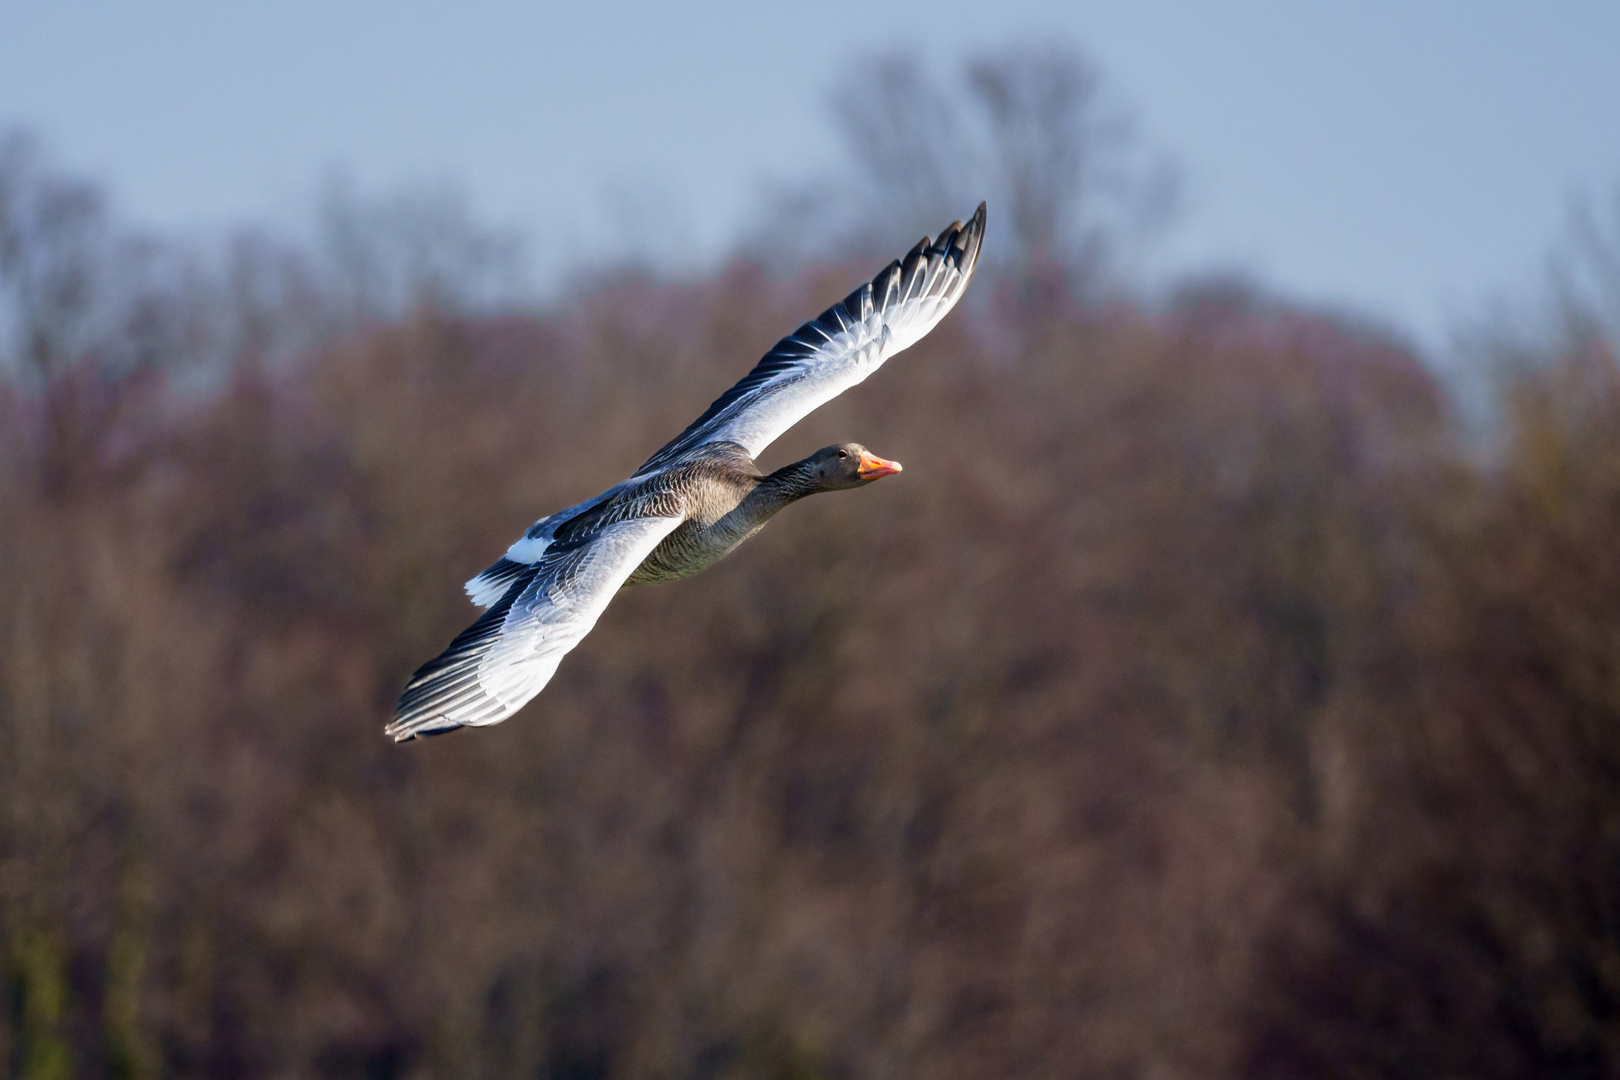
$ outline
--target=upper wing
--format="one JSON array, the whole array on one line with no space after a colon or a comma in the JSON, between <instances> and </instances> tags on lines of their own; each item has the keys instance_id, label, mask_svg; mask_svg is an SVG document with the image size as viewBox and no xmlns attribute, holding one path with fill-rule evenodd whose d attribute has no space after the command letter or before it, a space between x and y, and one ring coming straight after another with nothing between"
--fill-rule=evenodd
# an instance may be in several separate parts
<instances>
[{"instance_id":1,"label":"upper wing","mask_svg":"<svg viewBox=\"0 0 1620 1080\"><path fill-rule=\"evenodd\" d=\"M642 517L611 522L583 539L554 543L535 564L525 566L502 598L437 657L417 670L407 685L386 732L401 741L463 727L498 724L534 697L549 681L561 660L591 629L621 584L683 519L676 517Z\"/></svg>"},{"instance_id":2,"label":"upper wing","mask_svg":"<svg viewBox=\"0 0 1620 1080\"><path fill-rule=\"evenodd\" d=\"M868 283L776 345L743 379L714 402L696 421L637 470L638 475L667 464L694 447L717 441L736 442L754 457L801 418L863 380L891 356L920 340L948 313L962 295L974 271L982 243L987 208L982 203L966 226L956 222L933 244L926 237L901 260L892 263Z\"/></svg>"}]
</instances>

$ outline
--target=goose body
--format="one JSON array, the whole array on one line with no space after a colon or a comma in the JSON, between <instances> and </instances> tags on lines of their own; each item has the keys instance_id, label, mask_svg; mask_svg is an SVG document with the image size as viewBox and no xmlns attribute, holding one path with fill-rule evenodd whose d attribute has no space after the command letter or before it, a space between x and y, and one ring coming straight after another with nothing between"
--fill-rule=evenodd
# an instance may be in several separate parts
<instances>
[{"instance_id":1,"label":"goose body","mask_svg":"<svg viewBox=\"0 0 1620 1080\"><path fill-rule=\"evenodd\" d=\"M748 454L735 444L723 443L707 449L689 464L654 474L666 480L685 518L631 574L624 584L629 586L671 581L694 575L712 565L761 528L776 512L810 491L783 482L783 478L761 475Z\"/></svg>"},{"instance_id":2,"label":"goose body","mask_svg":"<svg viewBox=\"0 0 1620 1080\"><path fill-rule=\"evenodd\" d=\"M564 655L586 636L619 587L673 581L702 572L755 533L785 506L814 493L863 486L902 469L853 443L830 446L767 475L760 472L754 458L799 419L871 374L889 357L921 339L959 300L974 272L983 237L986 210L982 203L966 226L957 221L934 242L925 239L851 295L783 340L689 427L642 465L631 478L590 499L537 521L495 564L467 583L467 593L487 612L409 680L386 732L398 740L501 722L541 691Z\"/></svg>"}]
</instances>

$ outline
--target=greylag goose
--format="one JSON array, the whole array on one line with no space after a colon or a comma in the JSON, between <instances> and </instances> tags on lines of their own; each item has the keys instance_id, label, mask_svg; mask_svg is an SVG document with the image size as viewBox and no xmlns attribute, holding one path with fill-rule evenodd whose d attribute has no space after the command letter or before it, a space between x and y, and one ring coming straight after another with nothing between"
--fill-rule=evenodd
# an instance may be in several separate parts
<instances>
[{"instance_id":1,"label":"greylag goose","mask_svg":"<svg viewBox=\"0 0 1620 1080\"><path fill-rule=\"evenodd\" d=\"M676 580L698 573L725 556L788 504L814 493L860 487L902 470L855 442L831 446L764 476L754 458L800 419L875 372L887 359L921 339L956 305L974 273L983 238L986 208L982 203L966 226L956 221L933 243L928 237L849 296L778 343L749 373L625 481L590 499L537 521L495 564L465 584L469 597L487 612L409 679L386 732L399 741L502 722L545 688L562 658L584 638L620 587Z\"/></svg>"}]
</instances>

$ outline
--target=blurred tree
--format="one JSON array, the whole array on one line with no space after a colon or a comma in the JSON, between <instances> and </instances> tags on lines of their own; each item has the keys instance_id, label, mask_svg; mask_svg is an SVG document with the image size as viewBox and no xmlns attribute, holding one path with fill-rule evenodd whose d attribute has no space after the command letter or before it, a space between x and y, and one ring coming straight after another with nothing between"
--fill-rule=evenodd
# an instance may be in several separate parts
<instances>
[{"instance_id":1,"label":"blurred tree","mask_svg":"<svg viewBox=\"0 0 1620 1080\"><path fill-rule=\"evenodd\" d=\"M891 248L897 243L890 234L910 234L914 222L928 222L927 230L962 213L971 200L986 197L974 191L985 164L978 158L984 149L972 143L959 102L940 85L916 56L898 51L873 56L855 65L834 92L831 106L859 185L863 228L880 226L884 236L867 238L870 245Z\"/></svg>"},{"instance_id":2,"label":"blurred tree","mask_svg":"<svg viewBox=\"0 0 1620 1080\"><path fill-rule=\"evenodd\" d=\"M448 311L484 310L514 303L528 294L523 277L523 243L514 230L484 225L475 219L462 192L448 185L408 187L386 195L362 195L348 178L340 175L329 180L319 200L317 247L320 270L330 278L330 294L341 302L349 319L395 318L425 305Z\"/></svg>"},{"instance_id":3,"label":"blurred tree","mask_svg":"<svg viewBox=\"0 0 1620 1080\"><path fill-rule=\"evenodd\" d=\"M52 172L42 163L37 141L25 132L0 133L0 332L5 332L6 350L0 354L16 374L41 386L89 351L95 329L93 322L108 266L108 223L102 194L94 185Z\"/></svg>"},{"instance_id":4,"label":"blurred tree","mask_svg":"<svg viewBox=\"0 0 1620 1080\"><path fill-rule=\"evenodd\" d=\"M262 228L240 228L219 245L184 245L134 231L116 221L96 185L51 168L34 137L21 130L0 134L0 371L42 387L83 363L115 378L143 368L202 371L215 384L239 363L284 360L367 321L401 318L424 306L447 312L486 311L525 303L532 295L524 275L523 242L514 230L476 221L463 195L450 186L408 187L392 193L362 193L340 176L327 184L314 210L312 234L302 242Z\"/></svg>"},{"instance_id":5,"label":"blurred tree","mask_svg":"<svg viewBox=\"0 0 1620 1080\"><path fill-rule=\"evenodd\" d=\"M536 515L615 481L785 329L848 289L842 274L777 281L743 264L711 279L598 278L567 314L485 317L501 263L463 212L352 200L333 209L326 245L245 232L211 256L128 240L89 188L55 180L20 143L4 161L9 379L0 383L0 1075L256 1078L1224 1076L1612 1076L1620 1064L1620 365L1598 335L1544 346L1507 395L1501 454L1484 465L1463 452L1443 388L1398 341L1223 280L1186 288L1165 310L1056 304L962 310L903 361L783 439L784 454L869 430L913 468L890 490L804 507L702 581L632 591L526 714L494 729L401 748L378 731L406 672L467 621L459 585ZM1087 158L1042 143L1093 111L1094 81L1000 63L967 70L957 98L894 66L878 100L947 126L1027 186L1005 196L1032 267L1048 232L1084 249ZM59 417L65 483L38 484L34 439L40 416ZM150 378L196 342L223 367L211 385ZM1008 341L1016 378L981 362L988 339ZM916 177L910 199L962 195Z\"/></svg>"},{"instance_id":6,"label":"blurred tree","mask_svg":"<svg viewBox=\"0 0 1620 1080\"><path fill-rule=\"evenodd\" d=\"M1566 329L1575 340L1589 343L1606 338L1611 353L1620 352L1614 344L1620 341L1620 183L1613 185L1605 205L1588 196L1577 200L1571 210L1568 236L1554 264L1554 292Z\"/></svg>"},{"instance_id":7,"label":"blurred tree","mask_svg":"<svg viewBox=\"0 0 1620 1080\"><path fill-rule=\"evenodd\" d=\"M990 188L1005 193L1006 214L1020 256L1034 274L1065 269L1081 290L1094 286L1096 276L1110 267L1119 230L1146 207L1140 200L1170 198L1164 177L1136 177L1131 174L1131 129L1123 115L1107 112L1100 99L1101 79L1095 67L1080 55L1051 47L1013 49L975 59L967 69L967 85L986 122L995 162Z\"/></svg>"},{"instance_id":8,"label":"blurred tree","mask_svg":"<svg viewBox=\"0 0 1620 1080\"><path fill-rule=\"evenodd\" d=\"M842 216L845 226L832 237L832 247L885 253L988 198L1003 227L990 234L990 252L1021 277L1084 300L1098 299L1127 254L1166 224L1177 200L1174 169L1147 157L1124 110L1108 103L1097 67L1078 50L1058 45L1019 45L967 58L952 79L942 81L916 53L897 50L871 56L852 65L832 96L832 111L847 157L848 176L815 179L786 193L772 209L783 221L764 230L767 244L805 248L804 236L826 236L808 223ZM820 254L825 249L810 241L809 250Z\"/></svg>"}]
</instances>

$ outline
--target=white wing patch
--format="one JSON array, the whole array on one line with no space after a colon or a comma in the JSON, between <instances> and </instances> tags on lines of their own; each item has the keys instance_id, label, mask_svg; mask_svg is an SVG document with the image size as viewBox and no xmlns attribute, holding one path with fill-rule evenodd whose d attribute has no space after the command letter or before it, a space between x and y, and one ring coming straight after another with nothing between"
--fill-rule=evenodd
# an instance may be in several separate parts
<instances>
[{"instance_id":1,"label":"white wing patch","mask_svg":"<svg viewBox=\"0 0 1620 1080\"><path fill-rule=\"evenodd\" d=\"M517 542L511 545L503 557L480 574L464 583L464 588L472 602L483 607L489 607L501 599L526 566L538 563L552 544L556 529L575 517L618 494L631 483L625 480L592 498L536 521Z\"/></svg>"},{"instance_id":2,"label":"white wing patch","mask_svg":"<svg viewBox=\"0 0 1620 1080\"><path fill-rule=\"evenodd\" d=\"M507 560L527 564L537 563L551 544L551 537L545 536L531 538L526 536L510 546L505 556Z\"/></svg>"}]
</instances>

